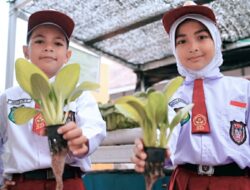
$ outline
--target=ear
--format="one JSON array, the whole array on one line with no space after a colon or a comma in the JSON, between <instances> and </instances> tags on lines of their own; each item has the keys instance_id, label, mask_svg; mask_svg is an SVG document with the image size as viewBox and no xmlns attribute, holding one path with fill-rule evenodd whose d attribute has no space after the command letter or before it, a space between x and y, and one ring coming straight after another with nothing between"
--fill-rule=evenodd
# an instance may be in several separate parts
<instances>
[{"instance_id":1,"label":"ear","mask_svg":"<svg viewBox=\"0 0 250 190\"><path fill-rule=\"evenodd\" d=\"M72 53L72 51L71 50L67 50L66 54L65 63L67 63L71 57Z\"/></svg>"},{"instance_id":2,"label":"ear","mask_svg":"<svg viewBox=\"0 0 250 190\"><path fill-rule=\"evenodd\" d=\"M28 59L29 59L29 54L28 47L29 46L25 45L23 47L23 53L25 58Z\"/></svg>"}]
</instances>

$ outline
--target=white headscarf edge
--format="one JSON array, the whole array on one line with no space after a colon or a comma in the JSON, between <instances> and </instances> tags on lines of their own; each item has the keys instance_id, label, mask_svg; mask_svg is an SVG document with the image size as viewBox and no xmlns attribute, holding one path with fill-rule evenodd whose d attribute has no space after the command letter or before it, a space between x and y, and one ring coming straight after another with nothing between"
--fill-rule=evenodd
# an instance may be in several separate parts
<instances>
[{"instance_id":1,"label":"white headscarf edge","mask_svg":"<svg viewBox=\"0 0 250 190\"><path fill-rule=\"evenodd\" d=\"M221 47L222 43L219 30L218 29L214 22L207 18L201 15L197 14L189 14L181 17L175 21L171 27L169 34L170 38L171 46L172 50L177 62L177 67L179 74L186 77L186 80L194 80L197 78L216 78L221 76L222 74L220 73L219 66L221 66L223 62ZM205 25L209 31L213 39L215 46L215 55L214 57L208 65L202 69L198 71L193 71L184 67L183 66L178 59L175 49L175 36L176 30L180 23L187 19L193 19L198 21Z\"/></svg>"}]
</instances>

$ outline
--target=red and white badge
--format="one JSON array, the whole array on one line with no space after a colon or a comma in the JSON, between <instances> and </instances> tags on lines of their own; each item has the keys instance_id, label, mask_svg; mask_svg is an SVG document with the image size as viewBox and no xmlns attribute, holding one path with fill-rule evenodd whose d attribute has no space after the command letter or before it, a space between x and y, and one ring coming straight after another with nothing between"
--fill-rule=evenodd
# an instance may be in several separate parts
<instances>
[{"instance_id":1,"label":"red and white badge","mask_svg":"<svg viewBox=\"0 0 250 190\"><path fill-rule=\"evenodd\" d=\"M231 126L230 127L230 136L233 141L237 144L239 145L243 144L246 140L246 124L242 122L238 122L234 120L232 121L230 121Z\"/></svg>"}]
</instances>

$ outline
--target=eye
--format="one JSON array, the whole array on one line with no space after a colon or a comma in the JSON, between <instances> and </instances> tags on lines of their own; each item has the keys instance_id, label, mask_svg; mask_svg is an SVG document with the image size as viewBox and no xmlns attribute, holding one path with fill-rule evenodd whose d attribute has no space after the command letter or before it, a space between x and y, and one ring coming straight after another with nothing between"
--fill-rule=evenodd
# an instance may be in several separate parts
<instances>
[{"instance_id":1,"label":"eye","mask_svg":"<svg viewBox=\"0 0 250 190\"><path fill-rule=\"evenodd\" d=\"M206 39L210 37L207 35L200 35L199 38L199 39L203 40L204 39Z\"/></svg>"},{"instance_id":2,"label":"eye","mask_svg":"<svg viewBox=\"0 0 250 190\"><path fill-rule=\"evenodd\" d=\"M33 41L35 42L33 43L38 44L42 44L44 41L42 39L38 39Z\"/></svg>"},{"instance_id":3,"label":"eye","mask_svg":"<svg viewBox=\"0 0 250 190\"><path fill-rule=\"evenodd\" d=\"M198 39L202 40L211 38L212 37L208 34L210 33L203 31L205 32L201 32L198 36Z\"/></svg>"},{"instance_id":4,"label":"eye","mask_svg":"<svg viewBox=\"0 0 250 190\"><path fill-rule=\"evenodd\" d=\"M64 43L60 42L55 42L55 45L58 46L64 46Z\"/></svg>"},{"instance_id":5,"label":"eye","mask_svg":"<svg viewBox=\"0 0 250 190\"><path fill-rule=\"evenodd\" d=\"M177 39L176 41L176 45L178 45L186 43L186 40L184 39Z\"/></svg>"}]
</instances>

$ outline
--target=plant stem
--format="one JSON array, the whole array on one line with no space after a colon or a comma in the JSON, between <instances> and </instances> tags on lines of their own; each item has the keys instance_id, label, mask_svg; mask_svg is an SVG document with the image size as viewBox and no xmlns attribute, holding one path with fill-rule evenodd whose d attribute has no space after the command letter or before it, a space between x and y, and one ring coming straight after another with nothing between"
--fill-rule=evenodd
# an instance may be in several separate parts
<instances>
[{"instance_id":1,"label":"plant stem","mask_svg":"<svg viewBox=\"0 0 250 190\"><path fill-rule=\"evenodd\" d=\"M166 140L167 143L166 144L168 143L169 139L171 136L173 130L170 130L169 134L167 135Z\"/></svg>"},{"instance_id":2,"label":"plant stem","mask_svg":"<svg viewBox=\"0 0 250 190\"><path fill-rule=\"evenodd\" d=\"M69 111L66 111L64 115L63 122L63 124L65 124L69 114Z\"/></svg>"},{"instance_id":3,"label":"plant stem","mask_svg":"<svg viewBox=\"0 0 250 190\"><path fill-rule=\"evenodd\" d=\"M57 114L55 110L55 106L54 108L53 104L49 98L47 98L47 101L46 101L48 105L49 113L52 118L52 122L54 122L51 124L58 124L57 119L56 121L56 116Z\"/></svg>"},{"instance_id":4,"label":"plant stem","mask_svg":"<svg viewBox=\"0 0 250 190\"><path fill-rule=\"evenodd\" d=\"M146 190L152 190L152 188L158 177L159 176L145 176Z\"/></svg>"},{"instance_id":5,"label":"plant stem","mask_svg":"<svg viewBox=\"0 0 250 190\"><path fill-rule=\"evenodd\" d=\"M42 108L43 109L45 110L43 111L42 111L44 118L45 116L46 124L48 125L53 124L53 121L52 116L49 109L47 103L46 105L46 100L44 96L42 95L41 94Z\"/></svg>"},{"instance_id":6,"label":"plant stem","mask_svg":"<svg viewBox=\"0 0 250 190\"><path fill-rule=\"evenodd\" d=\"M57 120L60 122L62 122L64 116L62 115L64 114L63 111L63 102L64 100L61 94L62 93L60 93L57 100ZM64 120L63 123L65 123Z\"/></svg>"}]
</instances>

